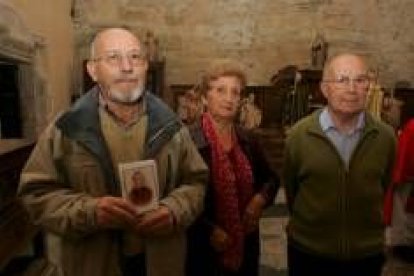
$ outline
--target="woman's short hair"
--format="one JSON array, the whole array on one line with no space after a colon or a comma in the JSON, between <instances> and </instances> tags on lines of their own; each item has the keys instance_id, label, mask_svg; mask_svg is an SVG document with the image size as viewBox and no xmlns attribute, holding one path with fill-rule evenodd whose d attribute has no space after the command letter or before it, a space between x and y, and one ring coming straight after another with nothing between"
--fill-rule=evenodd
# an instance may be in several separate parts
<instances>
[{"instance_id":1,"label":"woman's short hair","mask_svg":"<svg viewBox=\"0 0 414 276\"><path fill-rule=\"evenodd\" d=\"M212 63L208 68L203 74L199 82L196 86L197 90L203 95L205 95L207 91L211 88L210 85L212 81L216 80L220 77L229 76L236 77L240 82L242 90L246 87L246 76L242 68L242 66L235 62L230 60L220 60Z\"/></svg>"}]
</instances>

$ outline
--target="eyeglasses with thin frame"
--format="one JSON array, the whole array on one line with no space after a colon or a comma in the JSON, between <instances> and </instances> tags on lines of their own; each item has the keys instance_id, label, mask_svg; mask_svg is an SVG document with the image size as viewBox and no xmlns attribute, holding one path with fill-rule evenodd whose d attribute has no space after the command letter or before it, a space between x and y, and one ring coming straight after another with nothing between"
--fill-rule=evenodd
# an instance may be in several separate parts
<instances>
[{"instance_id":1,"label":"eyeglasses with thin frame","mask_svg":"<svg viewBox=\"0 0 414 276\"><path fill-rule=\"evenodd\" d=\"M345 89L353 85L357 88L361 89L365 89L368 88L370 82L370 78L366 75L360 75L354 78L352 78L348 76L343 75L339 75L333 79L324 80L324 82L333 83L337 88L341 89Z\"/></svg>"},{"instance_id":2,"label":"eyeglasses with thin frame","mask_svg":"<svg viewBox=\"0 0 414 276\"><path fill-rule=\"evenodd\" d=\"M122 52L114 51L108 52L101 56L91 59L92 61L96 62L103 61L109 65L112 66L120 66L124 58L126 58L129 63L133 66L141 66L145 64L146 60L146 56L142 53L138 51L133 50L133 51L128 52L125 54L120 53Z\"/></svg>"}]
</instances>

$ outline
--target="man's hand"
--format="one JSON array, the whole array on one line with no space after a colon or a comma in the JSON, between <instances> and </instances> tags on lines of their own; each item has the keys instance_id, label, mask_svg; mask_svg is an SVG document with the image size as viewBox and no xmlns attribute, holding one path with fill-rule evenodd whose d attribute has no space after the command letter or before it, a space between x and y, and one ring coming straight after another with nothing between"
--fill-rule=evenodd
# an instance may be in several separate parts
<instances>
[{"instance_id":1,"label":"man's hand","mask_svg":"<svg viewBox=\"0 0 414 276\"><path fill-rule=\"evenodd\" d=\"M265 205L266 201L264 197L260 194L256 194L250 201L247 206L244 213L243 218L243 222L245 229L246 233L250 233L254 231L258 228L259 224L259 220L261 216L263 208Z\"/></svg>"},{"instance_id":2,"label":"man's hand","mask_svg":"<svg viewBox=\"0 0 414 276\"><path fill-rule=\"evenodd\" d=\"M149 211L143 214L139 221L135 226L136 231L143 235L163 235L168 233L173 230L174 222L174 218L171 212L168 207L164 206L159 206L157 209Z\"/></svg>"},{"instance_id":3,"label":"man's hand","mask_svg":"<svg viewBox=\"0 0 414 276\"><path fill-rule=\"evenodd\" d=\"M124 199L119 197L106 196L98 199L96 214L97 225L106 228L133 228L136 224L139 218L139 217L134 208L134 205Z\"/></svg>"}]
</instances>

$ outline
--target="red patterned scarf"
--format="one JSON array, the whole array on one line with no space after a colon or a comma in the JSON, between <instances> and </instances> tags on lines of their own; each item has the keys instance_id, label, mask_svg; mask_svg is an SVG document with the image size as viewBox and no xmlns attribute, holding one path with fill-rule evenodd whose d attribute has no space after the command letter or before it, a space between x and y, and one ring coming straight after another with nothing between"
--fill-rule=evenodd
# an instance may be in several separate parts
<instances>
[{"instance_id":1,"label":"red patterned scarf","mask_svg":"<svg viewBox=\"0 0 414 276\"><path fill-rule=\"evenodd\" d=\"M244 243L245 233L242 221L242 216L247 205L253 194L253 179L251 166L247 158L241 149L234 134L233 146L230 152L226 153L221 145L214 128L212 118L208 113L203 113L201 123L203 132L211 148L211 165L212 183L215 201L215 213L217 220L217 224L224 229L231 238L232 242L228 249L221 253L220 259L224 267L233 271L237 271L241 264L244 252Z\"/></svg>"}]
</instances>

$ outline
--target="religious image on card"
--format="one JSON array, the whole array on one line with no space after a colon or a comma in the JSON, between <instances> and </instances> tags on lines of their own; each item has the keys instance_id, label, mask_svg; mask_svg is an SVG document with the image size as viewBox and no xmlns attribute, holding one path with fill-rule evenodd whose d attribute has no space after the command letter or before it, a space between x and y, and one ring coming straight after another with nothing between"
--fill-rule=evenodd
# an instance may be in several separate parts
<instances>
[{"instance_id":1,"label":"religious image on card","mask_svg":"<svg viewBox=\"0 0 414 276\"><path fill-rule=\"evenodd\" d=\"M159 194L159 188L156 164L154 160L145 160L119 164L119 170L122 192L122 196L135 205L138 213L142 213L155 208L158 206Z\"/></svg>"}]
</instances>

